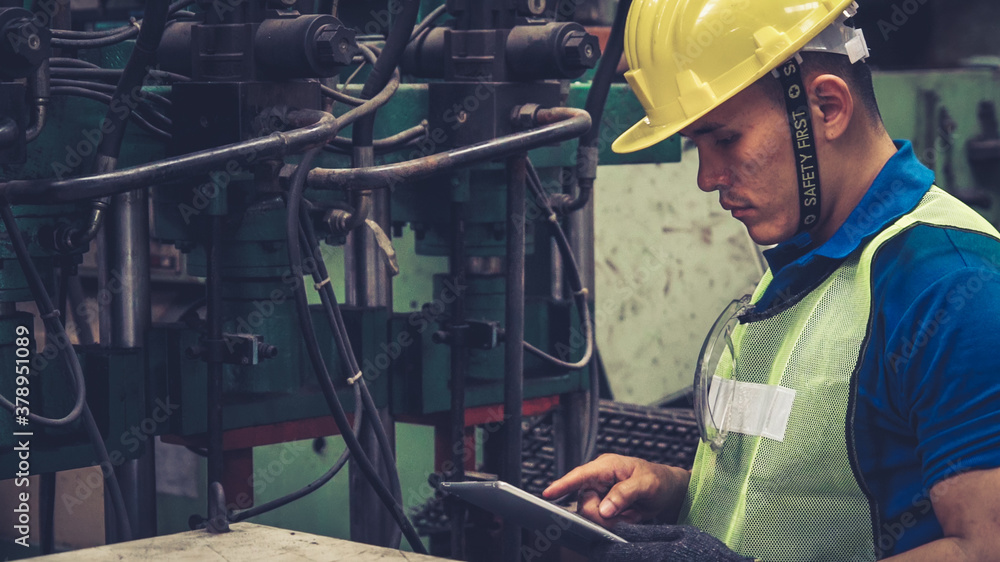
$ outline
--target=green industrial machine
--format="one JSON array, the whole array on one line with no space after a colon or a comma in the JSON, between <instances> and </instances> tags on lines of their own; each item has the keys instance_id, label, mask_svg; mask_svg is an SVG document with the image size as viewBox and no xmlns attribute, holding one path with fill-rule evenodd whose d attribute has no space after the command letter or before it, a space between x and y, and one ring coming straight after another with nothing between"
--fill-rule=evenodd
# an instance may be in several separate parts
<instances>
[{"instance_id":1,"label":"green industrial machine","mask_svg":"<svg viewBox=\"0 0 1000 562\"><path fill-rule=\"evenodd\" d=\"M596 166L680 162L680 138L628 156L610 153L611 141L645 114L624 83L612 80L620 57L621 27L628 4L519 0L316 2L256 0L174 3L151 0L133 13L52 12L39 27L40 2L24 7L0 1L0 29L39 47L0 46L0 210L11 208L0 237L0 362L14 366L30 346L30 378L0 377L0 396L29 394L30 412L54 418L75 410L84 383L88 411L57 427L0 414L0 480L19 473L18 439L31 439L30 475L42 474L43 520L51 524L52 472L101 464L109 492L105 511L108 542L191 526L221 532L261 503L255 463L266 466L295 451L280 480L263 494L271 500L323 468L309 450L311 440L342 433L351 452L350 475L313 495L349 505L322 513L354 540L398 546L403 511L378 506L415 505L429 496L402 497L389 444L400 420L399 456L424 453L442 478L463 479L470 467L519 483L521 410L560 412L559 456L567 466L582 461L595 426L597 368L590 315L594 309L593 190ZM876 87L890 134L914 140L918 156L938 173L938 183L1000 223L996 202L1000 177L997 68L981 67L943 71L877 72ZM155 495L154 437L208 458L196 463L197 500ZM464 545L466 513L452 506L452 556L476 558L481 551L516 552L516 530L501 541ZM617 12L603 60L597 34L572 21L572 10L589 6L604 16ZM154 317L152 294L185 294L184 302ZM487 419L497 426L485 442L474 443L476 425ZM328 531L331 523L312 516L295 524ZM106 27L143 14L143 26ZM72 338L56 328L71 317L76 329ZM349 424L363 411L364 426L356 434ZM42 550L52 549L50 529L41 533ZM409 490L424 475L402 474ZM88 290L91 301L74 296L74 286ZM337 445L321 456L333 464Z\"/></svg>"},{"instance_id":2,"label":"green industrial machine","mask_svg":"<svg viewBox=\"0 0 1000 562\"><path fill-rule=\"evenodd\" d=\"M0 466L17 467L16 435L21 428L32 432L31 475L101 464L109 491L105 528L109 542L157 533L155 495L150 492L156 464L150 444L156 435L209 456L205 500L209 514L190 523L222 533L228 520L253 505L253 448L353 430L329 418L333 403L357 417L353 384L364 383L366 426L389 428L389 437L369 430L359 432L351 460L351 538L393 544L391 510L371 509L384 498L372 478L391 482L394 462L384 462L395 417L438 428L434 440L444 444L464 432L465 411L507 404L505 443L519 438L521 402L575 403L579 409L597 370L582 366L594 355L585 309L592 310L592 208L575 192L578 172L598 163L674 162L680 157L679 141L627 158L610 154L610 141L644 114L624 85L604 83L607 110L582 154L571 140L589 129L586 113L560 109L589 106L590 83L583 75L601 56L597 38L542 3L428 3L419 11L427 25L401 43L392 26L413 27L416 1L401 11L342 2L336 17L263 1L235 4L219 11L211 4L149 2L142 31L32 29L32 11L3 9L12 30L44 45L42 56L16 50L4 56L24 62L18 76L5 76L3 112L18 132L4 145L4 198L12 204L2 255L2 354L11 365L18 357L16 330L24 325L41 341L34 315L13 303L37 301L48 348L32 350L31 413L53 417L73 409L86 388L86 412L60 427L0 417ZM392 310L397 251L405 263L426 259L447 265L418 284L430 290L412 299L426 303L419 311ZM326 144L326 151L311 156L310 168L362 171L361 179L338 188L296 177L296 164L307 149ZM150 314L151 293L179 283L206 296L156 322ZM301 262L289 261L289 192L307 186L301 202ZM386 185L365 184L367 169L424 162L426 168ZM342 249L344 264L330 269L345 276L343 281L316 267L324 254L309 237ZM495 444L487 446L487 470L503 473L520 462ZM304 294L301 277L315 274L312 303L304 320L296 301ZM72 283L92 290L97 305L68 297ZM559 246L555 205L573 248ZM22 381L4 378L0 394L15 397ZM391 240L412 231L414 246L393 248ZM54 323L72 316L76 328L73 339ZM377 118L356 116L352 108L378 105ZM181 265L176 276L154 265L168 258ZM512 363L526 341L540 352ZM344 305L332 303L324 285L337 287ZM400 85L390 75L400 59L406 76ZM345 125L318 133L333 115ZM431 161L438 156L463 159L459 165ZM17 255L17 237L27 242L28 255ZM97 260L82 258L95 240ZM540 197L526 197L526 186L536 185ZM177 252L150 253L151 243ZM442 469L447 478L461 478L461 471ZM34 262L38 283L23 266ZM144 57L157 65L136 69Z\"/></svg>"}]
</instances>

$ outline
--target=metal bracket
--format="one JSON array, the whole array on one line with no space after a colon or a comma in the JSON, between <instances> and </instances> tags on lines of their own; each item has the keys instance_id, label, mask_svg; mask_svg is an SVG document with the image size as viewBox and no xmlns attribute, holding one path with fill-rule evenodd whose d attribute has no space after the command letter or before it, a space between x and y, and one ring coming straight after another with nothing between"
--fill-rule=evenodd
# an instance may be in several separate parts
<instances>
[{"instance_id":1,"label":"metal bracket","mask_svg":"<svg viewBox=\"0 0 1000 562\"><path fill-rule=\"evenodd\" d=\"M264 343L262 335L252 334L223 334L223 339L218 342L203 340L202 345L186 349L188 357L201 359L207 361L211 359L213 355L217 355L222 363L237 365L257 365L263 360L275 357L278 353L278 347Z\"/></svg>"}]
</instances>

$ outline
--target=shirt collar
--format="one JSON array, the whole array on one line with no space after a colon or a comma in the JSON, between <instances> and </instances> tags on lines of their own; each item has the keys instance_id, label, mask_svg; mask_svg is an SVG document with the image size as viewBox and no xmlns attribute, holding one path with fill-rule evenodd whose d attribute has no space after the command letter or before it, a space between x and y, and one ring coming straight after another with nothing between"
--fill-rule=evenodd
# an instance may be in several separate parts
<instances>
[{"instance_id":1,"label":"shirt collar","mask_svg":"<svg viewBox=\"0 0 1000 562\"><path fill-rule=\"evenodd\" d=\"M805 265L818 256L837 260L845 258L886 226L915 208L934 182L934 172L922 165L914 154L912 144L908 141L894 141L898 151L887 162L861 200L844 223L827 242L818 247L813 247L810 233L803 232L763 253L774 275L790 264Z\"/></svg>"}]
</instances>

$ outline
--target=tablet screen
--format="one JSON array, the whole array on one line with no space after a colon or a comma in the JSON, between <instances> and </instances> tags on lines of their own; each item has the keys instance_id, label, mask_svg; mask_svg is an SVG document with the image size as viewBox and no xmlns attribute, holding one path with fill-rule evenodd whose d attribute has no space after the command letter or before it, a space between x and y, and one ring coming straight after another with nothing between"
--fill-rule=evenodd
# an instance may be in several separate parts
<instances>
[{"instance_id":1,"label":"tablet screen","mask_svg":"<svg viewBox=\"0 0 1000 562\"><path fill-rule=\"evenodd\" d=\"M578 515L549 502L545 501L507 483L498 481L487 482L442 482L440 486L442 491L452 494L468 502L501 516L505 519L521 526L541 532L554 543L585 553L596 543L605 542L627 542L610 531Z\"/></svg>"}]
</instances>

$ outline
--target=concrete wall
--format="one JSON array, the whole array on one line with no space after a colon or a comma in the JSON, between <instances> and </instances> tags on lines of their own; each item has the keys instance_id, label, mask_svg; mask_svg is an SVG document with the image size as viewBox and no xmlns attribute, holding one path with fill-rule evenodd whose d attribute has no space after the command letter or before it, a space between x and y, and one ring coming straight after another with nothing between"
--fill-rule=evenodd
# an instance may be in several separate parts
<instances>
[{"instance_id":1,"label":"concrete wall","mask_svg":"<svg viewBox=\"0 0 1000 562\"><path fill-rule=\"evenodd\" d=\"M707 194L696 188L697 154L687 149L680 164L601 167L599 171L596 190L596 333L616 401L650 404L691 384L698 353L711 324L728 302L750 291L761 275L756 246L752 245L742 224L719 206L717 193Z\"/></svg>"}]
</instances>

